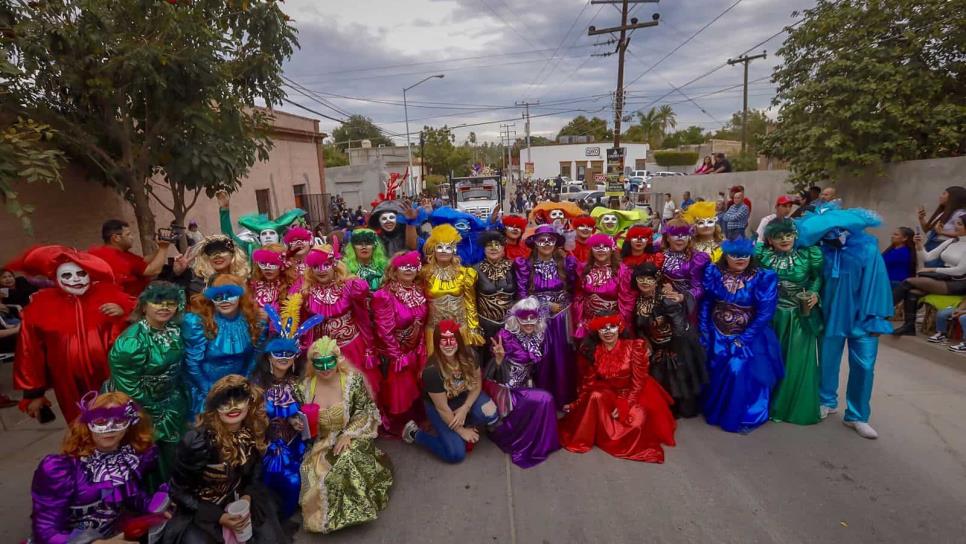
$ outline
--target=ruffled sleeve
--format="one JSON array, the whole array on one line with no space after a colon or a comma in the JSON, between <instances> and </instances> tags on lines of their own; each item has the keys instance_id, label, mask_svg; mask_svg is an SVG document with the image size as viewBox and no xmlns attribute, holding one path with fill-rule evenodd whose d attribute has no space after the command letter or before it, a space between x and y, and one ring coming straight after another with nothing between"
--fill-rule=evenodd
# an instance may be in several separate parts
<instances>
[{"instance_id":1,"label":"ruffled sleeve","mask_svg":"<svg viewBox=\"0 0 966 544\"><path fill-rule=\"evenodd\" d=\"M705 291L705 270L709 268L710 257L706 254L698 251L691 252L692 258L689 271L690 281L690 288L685 295L690 294L690 298L687 302L689 312L701 301Z\"/></svg>"},{"instance_id":2,"label":"ruffled sleeve","mask_svg":"<svg viewBox=\"0 0 966 544\"><path fill-rule=\"evenodd\" d=\"M43 459L34 474L31 490L33 504L32 517L33 540L47 544L67 544L70 540L71 531L70 524L70 504L75 492L75 465L77 460L69 455L48 455Z\"/></svg>"},{"instance_id":3,"label":"ruffled sleeve","mask_svg":"<svg viewBox=\"0 0 966 544\"><path fill-rule=\"evenodd\" d=\"M347 280L345 287L349 292L352 318L366 347L364 368L375 368L379 363L376 354L372 322L369 312L371 295L368 285L365 281L359 278L354 278Z\"/></svg>"},{"instance_id":4,"label":"ruffled sleeve","mask_svg":"<svg viewBox=\"0 0 966 544\"><path fill-rule=\"evenodd\" d=\"M465 338L468 345L481 346L484 344L484 339L481 333L479 323L476 300L476 284L478 277L475 269L468 267L462 267L461 273L462 283L462 295L464 300L466 324L466 329Z\"/></svg>"},{"instance_id":5,"label":"ruffled sleeve","mask_svg":"<svg viewBox=\"0 0 966 544\"><path fill-rule=\"evenodd\" d=\"M205 335L202 320L196 313L186 313L182 323L182 336L185 346L184 369L184 375L189 385L197 391L204 391L205 385L200 381L202 376L201 367L207 351L208 339Z\"/></svg>"},{"instance_id":6,"label":"ruffled sleeve","mask_svg":"<svg viewBox=\"0 0 966 544\"><path fill-rule=\"evenodd\" d=\"M117 390L124 392L140 404L144 404L144 391L139 387L140 383L141 370L147 361L147 349L142 331L144 326L140 323L134 323L119 336L111 348L109 355L109 363L111 374L111 380Z\"/></svg>"},{"instance_id":7,"label":"ruffled sleeve","mask_svg":"<svg viewBox=\"0 0 966 544\"><path fill-rule=\"evenodd\" d=\"M192 429L185 434L177 448L169 485L169 493L173 501L177 504L178 508L192 513L195 520L199 525L217 525L223 510L220 506L200 499L197 495L198 486L202 482L204 470L209 461L209 441L204 430Z\"/></svg>"}]
</instances>

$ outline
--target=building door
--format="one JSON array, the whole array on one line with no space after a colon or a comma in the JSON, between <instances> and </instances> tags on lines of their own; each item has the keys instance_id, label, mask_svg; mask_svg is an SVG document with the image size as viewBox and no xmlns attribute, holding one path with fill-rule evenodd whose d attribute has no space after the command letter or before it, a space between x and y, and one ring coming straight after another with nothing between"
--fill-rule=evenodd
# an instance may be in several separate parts
<instances>
[{"instance_id":1,"label":"building door","mask_svg":"<svg viewBox=\"0 0 966 544\"><path fill-rule=\"evenodd\" d=\"M586 165L582 163L577 163L577 177L576 179L580 181L584 181L586 176Z\"/></svg>"},{"instance_id":2,"label":"building door","mask_svg":"<svg viewBox=\"0 0 966 544\"><path fill-rule=\"evenodd\" d=\"M587 175L589 180L593 180L595 174L600 174L604 172L604 161L591 161L591 166L588 170Z\"/></svg>"},{"instance_id":3,"label":"building door","mask_svg":"<svg viewBox=\"0 0 966 544\"><path fill-rule=\"evenodd\" d=\"M572 163L569 161L562 161L558 164L560 165L559 171L561 176L571 177Z\"/></svg>"},{"instance_id":4,"label":"building door","mask_svg":"<svg viewBox=\"0 0 966 544\"><path fill-rule=\"evenodd\" d=\"M255 191L257 210L259 214L263 214L272 219L270 189L259 189Z\"/></svg>"},{"instance_id":5,"label":"building door","mask_svg":"<svg viewBox=\"0 0 966 544\"><path fill-rule=\"evenodd\" d=\"M301 209L306 210L307 208L304 197L307 192L306 188L306 184L294 184L293 188L295 207Z\"/></svg>"}]
</instances>

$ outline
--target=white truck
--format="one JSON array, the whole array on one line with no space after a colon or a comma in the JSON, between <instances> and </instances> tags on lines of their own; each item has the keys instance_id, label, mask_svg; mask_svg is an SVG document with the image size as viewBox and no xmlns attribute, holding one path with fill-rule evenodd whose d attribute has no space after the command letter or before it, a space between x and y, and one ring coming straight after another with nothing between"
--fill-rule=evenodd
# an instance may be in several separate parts
<instances>
[{"instance_id":1,"label":"white truck","mask_svg":"<svg viewBox=\"0 0 966 544\"><path fill-rule=\"evenodd\" d=\"M499 176L477 176L473 177L450 178L451 187L454 192L455 201L457 209L475 216L484 221L489 220L494 209L501 200L501 189Z\"/></svg>"}]
</instances>

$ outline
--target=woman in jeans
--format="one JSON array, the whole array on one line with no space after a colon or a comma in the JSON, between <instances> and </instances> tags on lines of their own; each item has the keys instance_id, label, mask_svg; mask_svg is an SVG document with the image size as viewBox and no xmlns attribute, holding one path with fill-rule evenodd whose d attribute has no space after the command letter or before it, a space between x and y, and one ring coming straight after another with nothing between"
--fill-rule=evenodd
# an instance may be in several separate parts
<instances>
[{"instance_id":1,"label":"woman in jeans","mask_svg":"<svg viewBox=\"0 0 966 544\"><path fill-rule=\"evenodd\" d=\"M421 430L413 420L407 423L402 435L407 443L416 443L426 448L442 460L449 463L459 463L466 457L466 444L475 444L479 439L478 425L492 426L498 421L497 406L482 389L482 376L474 354L466 347L457 322L443 319L436 327L434 335L434 352L422 374L425 410L435 434Z\"/></svg>"},{"instance_id":2,"label":"woman in jeans","mask_svg":"<svg viewBox=\"0 0 966 544\"><path fill-rule=\"evenodd\" d=\"M953 320L958 320L962 331L966 331L966 298L960 304L954 307L950 306L938 311L936 315L936 326L937 332L926 340L932 343L945 343L948 339L949 327ZM955 352L966 353L966 341L960 341L958 344L949 346L949 350Z\"/></svg>"}]
</instances>

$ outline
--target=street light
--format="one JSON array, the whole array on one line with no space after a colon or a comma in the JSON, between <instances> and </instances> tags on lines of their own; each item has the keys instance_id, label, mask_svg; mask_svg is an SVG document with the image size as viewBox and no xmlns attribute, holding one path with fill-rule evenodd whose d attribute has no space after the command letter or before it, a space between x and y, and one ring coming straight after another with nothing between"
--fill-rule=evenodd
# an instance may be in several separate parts
<instances>
[{"instance_id":1,"label":"street light","mask_svg":"<svg viewBox=\"0 0 966 544\"><path fill-rule=\"evenodd\" d=\"M408 120L408 108L406 95L407 91L433 78L444 78L444 74L435 74L427 77L410 86L403 88L404 110L406 129L408 164L408 183L411 194L415 199L416 191L415 182L413 178L413 168L410 135Z\"/></svg>"}]
</instances>

